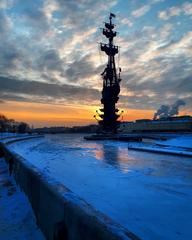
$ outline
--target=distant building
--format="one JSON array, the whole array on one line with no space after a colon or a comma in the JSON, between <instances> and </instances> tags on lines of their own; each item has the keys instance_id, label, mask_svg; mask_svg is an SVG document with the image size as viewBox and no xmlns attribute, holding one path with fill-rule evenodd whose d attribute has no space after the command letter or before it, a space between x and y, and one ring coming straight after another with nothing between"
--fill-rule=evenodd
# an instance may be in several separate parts
<instances>
[{"instance_id":1,"label":"distant building","mask_svg":"<svg viewBox=\"0 0 192 240\"><path fill-rule=\"evenodd\" d=\"M124 133L139 132L192 132L192 116L176 116L178 117L174 117L162 118L158 120L142 119L137 120L132 122L122 122L120 127L120 131Z\"/></svg>"}]
</instances>

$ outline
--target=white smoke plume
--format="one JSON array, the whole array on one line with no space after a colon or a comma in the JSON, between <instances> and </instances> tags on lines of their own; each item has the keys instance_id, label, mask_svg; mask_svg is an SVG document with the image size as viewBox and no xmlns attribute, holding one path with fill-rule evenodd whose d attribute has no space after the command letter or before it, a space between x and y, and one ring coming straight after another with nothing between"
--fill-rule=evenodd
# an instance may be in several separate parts
<instances>
[{"instance_id":1,"label":"white smoke plume","mask_svg":"<svg viewBox=\"0 0 192 240\"><path fill-rule=\"evenodd\" d=\"M155 112L154 116L154 120L158 118L160 119L161 118L165 118L175 116L179 114L179 108L180 106L184 106L185 104L186 103L182 100L181 99L177 100L173 105L161 105L161 107Z\"/></svg>"}]
</instances>

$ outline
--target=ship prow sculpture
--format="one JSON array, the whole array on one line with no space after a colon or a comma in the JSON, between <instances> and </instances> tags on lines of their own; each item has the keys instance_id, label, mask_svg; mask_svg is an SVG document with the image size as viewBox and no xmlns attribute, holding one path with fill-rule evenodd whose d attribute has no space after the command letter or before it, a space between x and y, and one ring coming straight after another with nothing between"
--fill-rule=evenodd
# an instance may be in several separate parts
<instances>
[{"instance_id":1,"label":"ship prow sculpture","mask_svg":"<svg viewBox=\"0 0 192 240\"><path fill-rule=\"evenodd\" d=\"M119 47L114 44L114 39L118 33L114 30L115 26L113 22L113 17L114 19L116 14L110 13L109 18L109 22L105 22L104 28L102 30L102 34L108 39L108 43L100 43L100 49L107 55L108 59L106 66L104 70L101 74L103 82L103 86L102 93L101 104L104 106L95 112L98 113L94 116L98 122L100 126L100 132L94 135L85 137L85 139L89 140L100 139L111 139L115 138L118 133L118 129L120 122L118 120L122 113L117 107L116 109L116 104L119 98L121 77L120 78L121 68L116 69L115 56L119 51Z\"/></svg>"}]
</instances>

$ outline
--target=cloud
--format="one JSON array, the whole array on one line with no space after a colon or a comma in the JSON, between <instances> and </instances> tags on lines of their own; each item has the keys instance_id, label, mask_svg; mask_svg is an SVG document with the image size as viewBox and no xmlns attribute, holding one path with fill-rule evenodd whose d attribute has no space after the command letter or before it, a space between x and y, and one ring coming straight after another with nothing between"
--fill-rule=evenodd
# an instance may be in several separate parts
<instances>
[{"instance_id":1,"label":"cloud","mask_svg":"<svg viewBox=\"0 0 192 240\"><path fill-rule=\"evenodd\" d=\"M133 11L132 11L131 15L136 18L138 18L144 15L151 9L150 5L145 5L141 7Z\"/></svg>"},{"instance_id":2,"label":"cloud","mask_svg":"<svg viewBox=\"0 0 192 240\"><path fill-rule=\"evenodd\" d=\"M40 30L44 32L44 31L49 29L49 26L46 15L44 13L42 10L43 9L28 8L30 9L26 8L23 14L23 19L24 17L25 24L27 24L31 27L35 28L37 30L35 31Z\"/></svg>"},{"instance_id":3,"label":"cloud","mask_svg":"<svg viewBox=\"0 0 192 240\"><path fill-rule=\"evenodd\" d=\"M189 95L192 90L192 87L190 79L192 78L191 72L192 64L191 56L192 42L192 36L191 32L188 32L179 39L174 41L169 39L174 28L172 24L166 24L159 30L149 26L145 26L142 31L134 34L122 42L122 45L126 45L127 41L129 43L127 51L121 52L122 78L122 91L123 97L121 101L125 104L127 98L127 106L133 108L148 108L152 109L158 107L158 102L161 106L162 101L168 104L175 101L178 97L183 98L187 104L184 108L190 110L192 103L192 99Z\"/></svg>"},{"instance_id":4,"label":"cloud","mask_svg":"<svg viewBox=\"0 0 192 240\"><path fill-rule=\"evenodd\" d=\"M17 26L16 27L16 28L20 27L20 29L23 29L23 34L29 33L27 34L29 34L37 40L39 38L48 36L53 29L49 22L49 20L47 16L43 10L43 8L35 3L30 3L27 5L28 4L23 5L26 7L21 8L19 15L17 15L16 14L15 19L19 25ZM20 4L22 4L22 2L21 0L17 0L17 6L19 7Z\"/></svg>"},{"instance_id":5,"label":"cloud","mask_svg":"<svg viewBox=\"0 0 192 240\"><path fill-rule=\"evenodd\" d=\"M169 104L175 101L179 98L182 98L186 103L185 109L191 110L192 100L190 93L192 91L192 87L191 83L192 75L187 77L179 78L176 77L176 73L174 77L173 74L175 70L176 72L176 67L171 67L169 71L165 73L159 82L155 81L152 79L148 79L148 81L142 82L137 82L130 79L127 83L127 89L134 94L132 96L124 97L123 102L125 105L125 99L127 99L127 107L132 108L152 109L156 108L163 103L165 104ZM169 84L166 83L169 79Z\"/></svg>"},{"instance_id":6,"label":"cloud","mask_svg":"<svg viewBox=\"0 0 192 240\"><path fill-rule=\"evenodd\" d=\"M171 18L171 17L178 16L182 13L182 9L178 7L173 7L169 8L167 11L163 11L159 12L158 17L163 20L167 20Z\"/></svg>"},{"instance_id":7,"label":"cloud","mask_svg":"<svg viewBox=\"0 0 192 240\"><path fill-rule=\"evenodd\" d=\"M7 9L12 7L14 0L1 0L0 3L0 9Z\"/></svg>"},{"instance_id":8,"label":"cloud","mask_svg":"<svg viewBox=\"0 0 192 240\"><path fill-rule=\"evenodd\" d=\"M0 30L1 36L6 34L8 30L9 31L10 31L12 26L12 24L10 18L2 11L0 11Z\"/></svg>"},{"instance_id":9,"label":"cloud","mask_svg":"<svg viewBox=\"0 0 192 240\"><path fill-rule=\"evenodd\" d=\"M192 15L192 3L188 2L187 2L183 4L183 11L185 15Z\"/></svg>"},{"instance_id":10,"label":"cloud","mask_svg":"<svg viewBox=\"0 0 192 240\"><path fill-rule=\"evenodd\" d=\"M12 100L24 100L36 102L43 102L56 103L57 101L65 103L72 104L77 102L83 104L91 103L99 99L100 94L98 90L66 84L46 83L34 81L24 80L19 80L11 78L5 77L0 77L0 89L1 99L3 99L10 100L12 95Z\"/></svg>"},{"instance_id":11,"label":"cloud","mask_svg":"<svg viewBox=\"0 0 192 240\"><path fill-rule=\"evenodd\" d=\"M127 25L128 27L132 27L133 26L133 22L126 18L124 18L121 20L121 24Z\"/></svg>"},{"instance_id":12,"label":"cloud","mask_svg":"<svg viewBox=\"0 0 192 240\"><path fill-rule=\"evenodd\" d=\"M184 3L180 6L175 6L171 7L164 11L160 11L158 14L159 19L166 20L170 19L171 17L180 16L181 14L188 15L192 15L192 3L186 2Z\"/></svg>"},{"instance_id":13,"label":"cloud","mask_svg":"<svg viewBox=\"0 0 192 240\"><path fill-rule=\"evenodd\" d=\"M9 69L11 68L15 68L17 63L16 62L18 58L19 60L20 55L19 51L14 43L14 42L9 40L9 32L13 31L12 30L12 23L10 18L6 15L4 11L0 11L0 33L1 37L0 42L0 72L4 72Z\"/></svg>"},{"instance_id":14,"label":"cloud","mask_svg":"<svg viewBox=\"0 0 192 240\"><path fill-rule=\"evenodd\" d=\"M92 77L90 76L94 75L96 69L95 69L93 65L90 61L90 59L88 55L84 56L84 57L77 60L68 65L68 69L67 69L65 74L66 78L70 80L70 82L75 82L79 80L80 81L85 78Z\"/></svg>"},{"instance_id":15,"label":"cloud","mask_svg":"<svg viewBox=\"0 0 192 240\"><path fill-rule=\"evenodd\" d=\"M3 47L3 45L0 45L0 53L1 51L0 60L0 71L2 72L8 70L17 68L17 61L21 58L21 54L17 48L16 47L16 46L10 43L6 43Z\"/></svg>"},{"instance_id":16,"label":"cloud","mask_svg":"<svg viewBox=\"0 0 192 240\"><path fill-rule=\"evenodd\" d=\"M170 18L167 12L168 11L160 11L158 14L159 19L166 20L168 20Z\"/></svg>"},{"instance_id":17,"label":"cloud","mask_svg":"<svg viewBox=\"0 0 192 240\"><path fill-rule=\"evenodd\" d=\"M170 17L175 16L179 16L181 12L181 9L178 7L171 7L169 10Z\"/></svg>"},{"instance_id":18,"label":"cloud","mask_svg":"<svg viewBox=\"0 0 192 240\"><path fill-rule=\"evenodd\" d=\"M65 65L64 59L61 59L59 55L59 53L57 49L48 49L42 53L37 61L37 66L38 64L39 71L46 72L53 71L57 71L61 73L64 71L64 63Z\"/></svg>"},{"instance_id":19,"label":"cloud","mask_svg":"<svg viewBox=\"0 0 192 240\"><path fill-rule=\"evenodd\" d=\"M101 12L107 11L113 6L117 3L117 0L107 0L104 2L101 0L96 0L98 1L92 0L76 0L70 1L56 0L57 7L57 11L63 16L63 24L64 22L66 28L72 29L76 29L80 30L81 28L86 30L88 26L88 29L90 25L94 25L101 20ZM53 1L49 1L49 3L53 5Z\"/></svg>"},{"instance_id":20,"label":"cloud","mask_svg":"<svg viewBox=\"0 0 192 240\"><path fill-rule=\"evenodd\" d=\"M23 4L21 0L14 1L14 7L20 9L12 14L5 12L0 12L0 26L1 38L0 47L1 51L0 60L1 67L0 71L1 75L13 76L23 78L27 75L27 79L35 79L39 81L58 81L65 82L73 78L75 81L75 74L67 80L64 75L68 76L68 72L73 68L72 63L79 63L87 51L92 52L94 56L97 51L97 46L95 46L95 35L96 31L103 20L102 13L118 2L115 0L107 0L104 4L102 0L96 1L91 0L81 1L71 1L49 0L43 1L43 5L30 2ZM87 70L83 68L84 72L79 70L79 78L83 79L84 74ZM11 29L7 26L13 24ZM94 61L93 56L89 61Z\"/></svg>"},{"instance_id":21,"label":"cloud","mask_svg":"<svg viewBox=\"0 0 192 240\"><path fill-rule=\"evenodd\" d=\"M164 2L166 0L152 0L152 2L151 0L152 4L159 3L160 2Z\"/></svg>"}]
</instances>

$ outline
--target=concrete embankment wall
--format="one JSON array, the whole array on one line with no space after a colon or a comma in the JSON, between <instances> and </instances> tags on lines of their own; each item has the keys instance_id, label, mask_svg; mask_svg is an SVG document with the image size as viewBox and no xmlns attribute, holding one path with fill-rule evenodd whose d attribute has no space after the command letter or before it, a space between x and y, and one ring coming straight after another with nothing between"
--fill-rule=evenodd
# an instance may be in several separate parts
<instances>
[{"instance_id":1,"label":"concrete embankment wall","mask_svg":"<svg viewBox=\"0 0 192 240\"><path fill-rule=\"evenodd\" d=\"M20 156L10 151L5 144L0 143L0 154L5 156L9 166L10 171L14 174L17 183L28 197L34 211L37 221L37 223L48 240L56 239L75 240L120 240L127 239L138 240L139 238L119 225L115 223L106 216L97 211L64 186L41 174L36 167L35 167Z\"/></svg>"}]
</instances>

